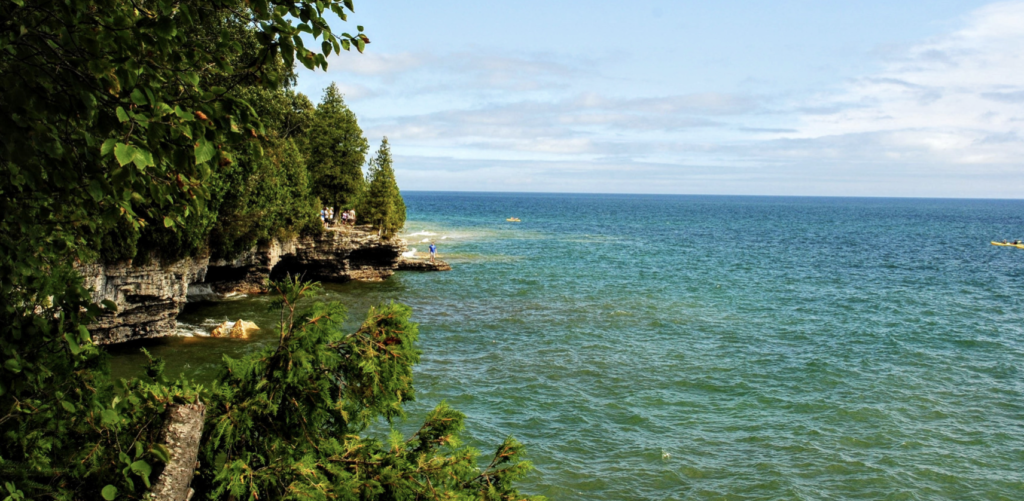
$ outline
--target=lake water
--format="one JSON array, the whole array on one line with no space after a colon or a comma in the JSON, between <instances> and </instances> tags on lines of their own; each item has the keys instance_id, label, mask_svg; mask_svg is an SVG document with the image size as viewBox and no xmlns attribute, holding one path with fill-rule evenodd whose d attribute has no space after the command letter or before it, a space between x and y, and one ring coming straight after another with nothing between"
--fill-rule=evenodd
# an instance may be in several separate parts
<instances>
[{"instance_id":1,"label":"lake water","mask_svg":"<svg viewBox=\"0 0 1024 501\"><path fill-rule=\"evenodd\" d=\"M413 306L424 360L416 369L417 402L407 405L410 417L402 428L415 428L429 408L444 400L468 415L466 441L488 453L509 433L525 443L537 470L523 485L524 491L557 500L704 499L1024 499L1024 250L990 246L989 240L1024 238L1024 201L438 193L406 193L409 245L425 252L429 237L455 269L445 273L400 272L385 282L330 285L327 296L349 304L353 329L372 303L393 299ZM215 372L222 352L237 356L274 339L270 329L250 341L178 337L147 342L148 349L168 360L168 370L206 381ZM245 318L269 329L276 318L265 297L240 297L222 302L190 305L181 318L183 331L207 331L221 321ZM128 375L141 361L134 345L113 348L115 372Z\"/></svg>"}]
</instances>

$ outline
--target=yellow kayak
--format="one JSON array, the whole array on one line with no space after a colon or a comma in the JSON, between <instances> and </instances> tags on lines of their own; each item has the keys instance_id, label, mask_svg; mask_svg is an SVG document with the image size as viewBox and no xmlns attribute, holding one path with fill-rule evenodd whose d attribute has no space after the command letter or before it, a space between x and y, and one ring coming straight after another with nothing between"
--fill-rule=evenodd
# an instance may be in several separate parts
<instances>
[{"instance_id":1,"label":"yellow kayak","mask_svg":"<svg viewBox=\"0 0 1024 501\"><path fill-rule=\"evenodd\" d=\"M998 246L1014 247L1020 249L1024 249L1024 244L1005 243L1001 242L991 241L991 245Z\"/></svg>"},{"instance_id":2,"label":"yellow kayak","mask_svg":"<svg viewBox=\"0 0 1024 501\"><path fill-rule=\"evenodd\" d=\"M511 218L507 218L506 221L511 222L521 222L519 218L515 218L513 217Z\"/></svg>"}]
</instances>

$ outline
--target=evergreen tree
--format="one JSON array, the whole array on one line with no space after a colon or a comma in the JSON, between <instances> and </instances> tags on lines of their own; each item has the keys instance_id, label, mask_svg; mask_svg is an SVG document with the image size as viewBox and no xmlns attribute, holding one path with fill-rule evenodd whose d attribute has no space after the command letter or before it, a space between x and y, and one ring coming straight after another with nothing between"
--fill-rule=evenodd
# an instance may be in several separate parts
<instances>
[{"instance_id":1,"label":"evergreen tree","mask_svg":"<svg viewBox=\"0 0 1024 501\"><path fill-rule=\"evenodd\" d=\"M371 308L361 328L347 335L342 330L346 308L338 302L315 302L302 312L301 300L318 293L320 285L290 277L270 284L280 295L281 319L278 344L237 360L225 357L226 367L216 382L208 409L201 473L194 485L214 499L340 499L387 500L412 499L524 500L512 484L533 468L522 458L523 446L509 436L498 448L492 461L483 469L476 467L477 450L461 445L457 434L463 429L464 415L442 403L429 413L421 428L407 439L395 430L386 442L364 434L371 423L382 419L388 423L405 416L401 403L415 399L411 367L419 361L420 352L416 347L417 325L410 321L411 309L395 302Z\"/></svg>"},{"instance_id":2,"label":"evergreen tree","mask_svg":"<svg viewBox=\"0 0 1024 501\"><path fill-rule=\"evenodd\" d=\"M367 190L357 206L357 216L375 227L382 236L390 238L403 227L406 219L406 208L395 179L390 148L387 138L384 137L381 146L375 155L370 159L367 177Z\"/></svg>"},{"instance_id":3,"label":"evergreen tree","mask_svg":"<svg viewBox=\"0 0 1024 501\"><path fill-rule=\"evenodd\" d=\"M364 163L369 146L359 126L355 115L347 106L337 85L332 83L324 92L324 96L311 121L306 139L307 166L311 175L313 194L320 198L323 205L343 209L353 205L364 188L364 182L361 168Z\"/></svg>"}]
</instances>

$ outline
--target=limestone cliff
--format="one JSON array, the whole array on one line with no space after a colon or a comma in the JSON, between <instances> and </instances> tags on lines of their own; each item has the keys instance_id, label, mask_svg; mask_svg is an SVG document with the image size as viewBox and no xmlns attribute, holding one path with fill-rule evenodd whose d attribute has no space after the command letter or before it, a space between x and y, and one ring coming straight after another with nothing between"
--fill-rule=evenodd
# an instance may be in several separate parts
<instances>
[{"instance_id":1,"label":"limestone cliff","mask_svg":"<svg viewBox=\"0 0 1024 501\"><path fill-rule=\"evenodd\" d=\"M400 239L382 240L368 227L333 229L316 236L305 236L283 242L275 240L267 245L253 249L232 260L218 260L210 262L205 281L217 293L240 292L245 293L264 292L264 280L268 277L278 279L289 273L303 276L307 279L337 282L353 280L373 281L382 280L392 275L405 248L405 241Z\"/></svg>"},{"instance_id":2,"label":"limestone cliff","mask_svg":"<svg viewBox=\"0 0 1024 501\"><path fill-rule=\"evenodd\" d=\"M185 303L189 284L203 280L207 267L208 258L203 256L166 264L155 258L147 265L135 266L129 261L114 263L84 265L78 269L84 278L85 286L92 289L95 301L110 300L117 304L117 314L100 316L95 323L89 327L97 344L117 343L134 339L166 336L174 333L177 324L176 318Z\"/></svg>"},{"instance_id":3,"label":"limestone cliff","mask_svg":"<svg viewBox=\"0 0 1024 501\"><path fill-rule=\"evenodd\" d=\"M394 273L405 247L405 241L400 239L382 240L368 227L331 229L315 236L304 236L283 242L275 240L266 245L252 249L236 259L211 261L205 255L168 264L155 259L145 266L133 266L131 262L83 265L80 270L96 301L109 299L118 305L118 314L100 317L90 328L96 344L117 343L136 339L160 337L174 334L177 326L176 317L186 302L190 285L198 289L208 289L218 293L239 292L251 293L264 291L264 281L267 277L280 278L288 273L302 275L307 279L337 282L356 280L375 281L385 279Z\"/></svg>"}]
</instances>

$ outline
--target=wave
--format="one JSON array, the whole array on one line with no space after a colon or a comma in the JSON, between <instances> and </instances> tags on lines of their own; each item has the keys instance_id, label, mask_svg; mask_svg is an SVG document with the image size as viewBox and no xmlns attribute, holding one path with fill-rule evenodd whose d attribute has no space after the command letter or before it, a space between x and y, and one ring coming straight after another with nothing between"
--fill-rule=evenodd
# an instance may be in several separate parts
<instances>
[{"instance_id":1,"label":"wave","mask_svg":"<svg viewBox=\"0 0 1024 501\"><path fill-rule=\"evenodd\" d=\"M416 253L416 248L410 248L408 252L403 252L401 255L406 258L414 257Z\"/></svg>"},{"instance_id":2,"label":"wave","mask_svg":"<svg viewBox=\"0 0 1024 501\"><path fill-rule=\"evenodd\" d=\"M406 235L409 237L418 236L434 236L437 234L436 233L428 231L421 231L414 233Z\"/></svg>"}]
</instances>

